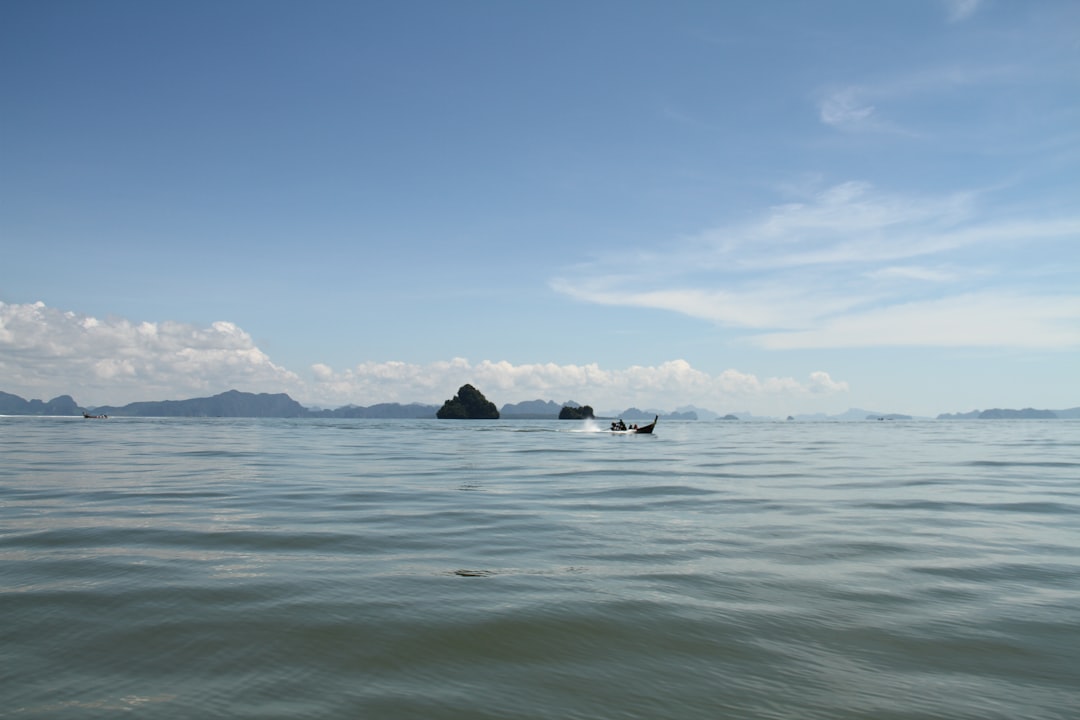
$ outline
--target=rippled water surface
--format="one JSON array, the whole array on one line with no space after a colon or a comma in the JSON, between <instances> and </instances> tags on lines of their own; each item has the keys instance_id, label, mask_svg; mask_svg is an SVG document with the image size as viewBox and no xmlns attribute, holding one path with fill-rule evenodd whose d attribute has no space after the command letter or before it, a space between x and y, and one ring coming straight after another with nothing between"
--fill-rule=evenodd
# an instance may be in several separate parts
<instances>
[{"instance_id":1,"label":"rippled water surface","mask_svg":"<svg viewBox=\"0 0 1080 720\"><path fill-rule=\"evenodd\" d=\"M1080 716L1080 421L1026 421L811 423L663 422L653 436L616 436L557 421L378 421L0 418L0 716L38 718L153 717L470 719L761 718L1062 718Z\"/></svg>"}]
</instances>

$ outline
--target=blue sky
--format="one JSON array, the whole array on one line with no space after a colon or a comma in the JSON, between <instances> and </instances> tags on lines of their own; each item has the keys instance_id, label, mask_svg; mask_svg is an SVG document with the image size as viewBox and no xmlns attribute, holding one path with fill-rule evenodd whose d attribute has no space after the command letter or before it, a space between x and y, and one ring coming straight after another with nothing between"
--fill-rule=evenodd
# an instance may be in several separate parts
<instances>
[{"instance_id":1,"label":"blue sky","mask_svg":"<svg viewBox=\"0 0 1080 720\"><path fill-rule=\"evenodd\" d=\"M888 2L273 2L13 2L0 3L0 388L33 398L69 393L83 404L188 397L227 390L284 391L308 405L440 402L470 381L498 404L531 399L574 400L601 408L693 406L768 415L864 408L922 415L990 407L1080 406L1080 9L1073 1L919 0Z\"/></svg>"}]
</instances>

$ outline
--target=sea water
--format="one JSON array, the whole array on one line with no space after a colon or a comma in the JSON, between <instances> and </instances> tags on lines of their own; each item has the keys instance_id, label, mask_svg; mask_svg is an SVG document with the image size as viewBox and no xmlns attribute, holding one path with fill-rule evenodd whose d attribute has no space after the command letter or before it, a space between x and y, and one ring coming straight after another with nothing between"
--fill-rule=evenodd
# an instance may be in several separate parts
<instances>
[{"instance_id":1,"label":"sea water","mask_svg":"<svg viewBox=\"0 0 1080 720\"><path fill-rule=\"evenodd\" d=\"M1080 718L1080 421L940 421L829 423L660 422L654 435L611 435L571 421L452 421L0 418L0 718L372 718L432 720L636 718L905 719Z\"/></svg>"}]
</instances>

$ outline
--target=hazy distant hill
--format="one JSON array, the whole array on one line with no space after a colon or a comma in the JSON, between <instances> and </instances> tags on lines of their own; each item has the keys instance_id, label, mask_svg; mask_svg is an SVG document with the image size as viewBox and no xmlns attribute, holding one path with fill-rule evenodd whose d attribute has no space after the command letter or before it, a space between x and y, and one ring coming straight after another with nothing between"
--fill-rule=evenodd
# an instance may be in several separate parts
<instances>
[{"instance_id":1,"label":"hazy distant hill","mask_svg":"<svg viewBox=\"0 0 1080 720\"><path fill-rule=\"evenodd\" d=\"M603 417L615 417L627 420L651 420L658 415L661 419L676 420L688 420L695 421L699 419L697 412L694 410L667 412L651 408L643 410L635 407L631 407L621 411L610 411L605 413ZM717 416L713 413L713 417Z\"/></svg>"},{"instance_id":2,"label":"hazy distant hill","mask_svg":"<svg viewBox=\"0 0 1080 720\"><path fill-rule=\"evenodd\" d=\"M995 408L981 411L977 410L966 413L944 414L938 415L938 419L948 420L971 419L1052 419L1080 417L1080 408L1057 411L1028 408L1020 410Z\"/></svg>"},{"instance_id":3,"label":"hazy distant hill","mask_svg":"<svg viewBox=\"0 0 1080 720\"><path fill-rule=\"evenodd\" d=\"M805 414L795 415L794 418L800 421L840 421L844 422L855 421L859 421L889 417L891 419L910 419L910 416L900 416L893 414L870 411L859 408L849 408L851 409L837 415L826 415L825 413Z\"/></svg>"},{"instance_id":4,"label":"hazy distant hill","mask_svg":"<svg viewBox=\"0 0 1080 720\"><path fill-rule=\"evenodd\" d=\"M710 410L697 407L693 405L676 407L674 414L682 416L688 416L692 415L694 419L710 421L718 419L720 414Z\"/></svg>"},{"instance_id":5,"label":"hazy distant hill","mask_svg":"<svg viewBox=\"0 0 1080 720\"><path fill-rule=\"evenodd\" d=\"M415 403L404 405L396 403L380 403L368 407L352 405L348 405L332 410L309 410L309 417L332 418L398 419L435 419L438 406Z\"/></svg>"},{"instance_id":6,"label":"hazy distant hill","mask_svg":"<svg viewBox=\"0 0 1080 720\"><path fill-rule=\"evenodd\" d=\"M47 402L43 402L39 399L26 400L21 397L4 392L0 392L0 415L82 415L82 410L71 396L67 395L58 396Z\"/></svg>"},{"instance_id":7,"label":"hazy distant hill","mask_svg":"<svg viewBox=\"0 0 1080 720\"><path fill-rule=\"evenodd\" d=\"M553 401L536 400L526 401L514 404L504 404L500 411L500 415L505 418L528 419L557 419L563 406L579 407L577 403L571 402L560 404Z\"/></svg>"},{"instance_id":8,"label":"hazy distant hill","mask_svg":"<svg viewBox=\"0 0 1080 720\"><path fill-rule=\"evenodd\" d=\"M686 411L682 412L677 411L664 414L666 413L657 413L663 418L671 420L688 420L695 421L699 419L699 417L696 411Z\"/></svg>"}]
</instances>

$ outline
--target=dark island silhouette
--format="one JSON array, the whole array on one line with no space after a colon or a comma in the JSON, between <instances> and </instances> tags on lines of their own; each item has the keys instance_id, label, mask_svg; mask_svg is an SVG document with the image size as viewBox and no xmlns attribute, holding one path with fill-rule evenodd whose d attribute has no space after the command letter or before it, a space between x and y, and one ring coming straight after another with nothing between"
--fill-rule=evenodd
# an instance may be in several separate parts
<instances>
[{"instance_id":1,"label":"dark island silhouette","mask_svg":"<svg viewBox=\"0 0 1080 720\"><path fill-rule=\"evenodd\" d=\"M562 407L557 418L563 420L575 420L594 419L595 415L592 407L587 405L578 407L567 405Z\"/></svg>"},{"instance_id":2,"label":"dark island silhouette","mask_svg":"<svg viewBox=\"0 0 1080 720\"><path fill-rule=\"evenodd\" d=\"M470 384L466 384L460 387L458 392L453 398L446 401L436 414L437 419L497 419L501 416L494 403L490 402L482 393Z\"/></svg>"}]
</instances>

